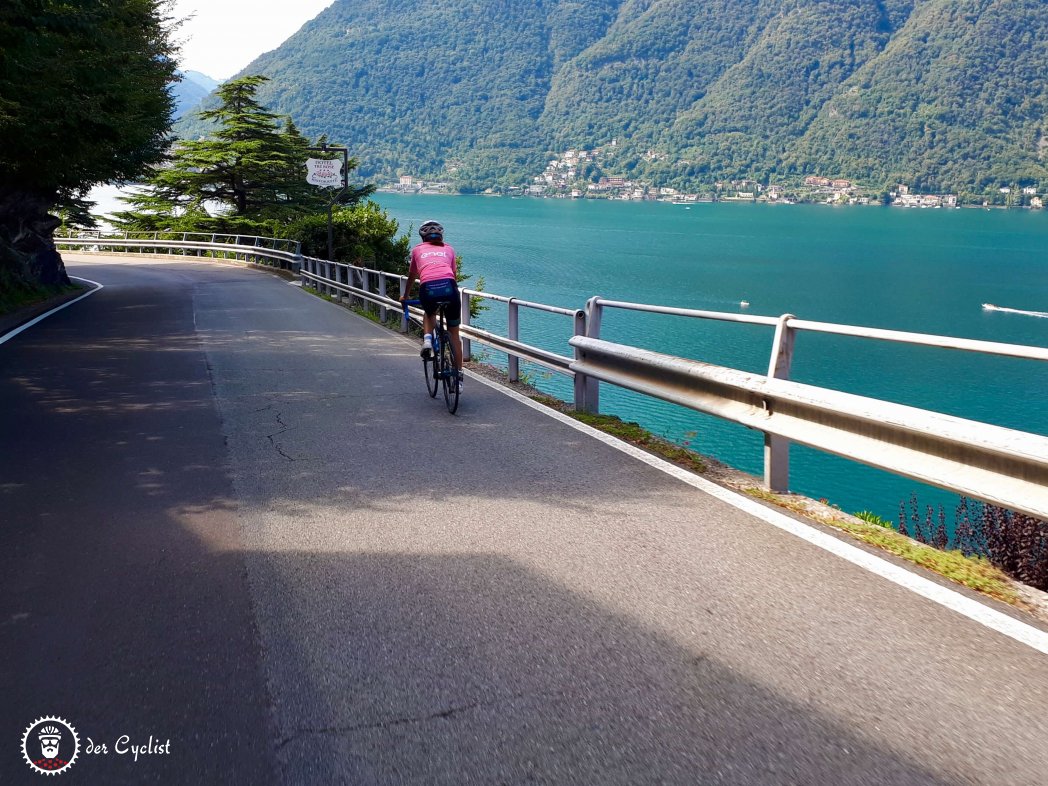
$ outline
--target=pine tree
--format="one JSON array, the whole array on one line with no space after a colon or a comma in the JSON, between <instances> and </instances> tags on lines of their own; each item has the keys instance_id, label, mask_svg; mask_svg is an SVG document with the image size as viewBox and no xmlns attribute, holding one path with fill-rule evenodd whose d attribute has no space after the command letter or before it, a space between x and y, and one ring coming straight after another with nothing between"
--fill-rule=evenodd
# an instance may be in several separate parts
<instances>
[{"instance_id":1,"label":"pine tree","mask_svg":"<svg viewBox=\"0 0 1048 786\"><path fill-rule=\"evenodd\" d=\"M265 76L251 75L225 83L216 91L221 104L216 108L199 113L202 118L217 125L212 137L178 143L168 165L155 169L143 192L126 200L134 209L116 214L117 225L127 230L278 232L278 228L301 217L326 211L330 195L305 181L305 162L310 156L308 139L301 134L290 118L282 119L265 109L255 98L258 86L269 80ZM373 189L368 186L345 191L337 201L344 204L355 203ZM351 170L357 162L350 161Z\"/></svg>"}]
</instances>

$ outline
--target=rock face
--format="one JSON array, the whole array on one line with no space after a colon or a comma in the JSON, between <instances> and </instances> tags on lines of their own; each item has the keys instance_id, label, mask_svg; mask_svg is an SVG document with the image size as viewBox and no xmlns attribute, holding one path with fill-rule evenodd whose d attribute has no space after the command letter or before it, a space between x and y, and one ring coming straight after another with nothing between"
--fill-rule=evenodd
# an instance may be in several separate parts
<instances>
[{"instance_id":1,"label":"rock face","mask_svg":"<svg viewBox=\"0 0 1048 786\"><path fill-rule=\"evenodd\" d=\"M71 284L62 259L53 242L53 233L62 221L48 213L53 204L52 199L9 189L0 193L0 289L47 287L52 288Z\"/></svg>"}]
</instances>

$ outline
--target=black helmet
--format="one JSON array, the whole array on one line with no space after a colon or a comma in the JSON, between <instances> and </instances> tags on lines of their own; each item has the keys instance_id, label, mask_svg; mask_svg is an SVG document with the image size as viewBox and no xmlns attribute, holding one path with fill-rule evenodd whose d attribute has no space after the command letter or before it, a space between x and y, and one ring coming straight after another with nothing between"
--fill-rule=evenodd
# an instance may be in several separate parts
<instances>
[{"instance_id":1,"label":"black helmet","mask_svg":"<svg viewBox=\"0 0 1048 786\"><path fill-rule=\"evenodd\" d=\"M424 241L443 240L444 229L440 223L435 221L430 220L423 223L419 229L419 235Z\"/></svg>"}]
</instances>

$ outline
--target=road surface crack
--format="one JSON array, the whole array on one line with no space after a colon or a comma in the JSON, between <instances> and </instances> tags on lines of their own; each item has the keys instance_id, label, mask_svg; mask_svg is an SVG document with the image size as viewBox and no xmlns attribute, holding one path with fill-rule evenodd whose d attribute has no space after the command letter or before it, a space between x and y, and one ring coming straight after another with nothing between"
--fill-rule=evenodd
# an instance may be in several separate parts
<instances>
[{"instance_id":1,"label":"road surface crack","mask_svg":"<svg viewBox=\"0 0 1048 786\"><path fill-rule=\"evenodd\" d=\"M440 711L424 715L399 717L372 722L343 726L336 726L313 729L298 729L294 734L281 740L277 746L278 750L303 737L317 735L338 735L373 729L387 729L403 725L423 723L450 718L479 708L498 705L504 702L522 698L530 694L522 692L488 701L477 701L450 707Z\"/></svg>"},{"instance_id":2,"label":"road surface crack","mask_svg":"<svg viewBox=\"0 0 1048 786\"><path fill-rule=\"evenodd\" d=\"M280 428L278 431L271 434L267 434L266 437L274 448L282 457L291 462L298 460L284 451L280 443L274 438L292 429L282 420L282 412L276 410L275 415L275 419ZM269 411L273 409L273 403L254 411L259 412Z\"/></svg>"}]
</instances>

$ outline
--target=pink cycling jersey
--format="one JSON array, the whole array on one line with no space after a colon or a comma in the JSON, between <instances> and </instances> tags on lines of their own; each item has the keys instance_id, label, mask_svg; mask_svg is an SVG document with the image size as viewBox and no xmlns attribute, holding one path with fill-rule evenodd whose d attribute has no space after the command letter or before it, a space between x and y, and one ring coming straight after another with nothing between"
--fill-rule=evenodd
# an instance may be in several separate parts
<instances>
[{"instance_id":1,"label":"pink cycling jersey","mask_svg":"<svg viewBox=\"0 0 1048 786\"><path fill-rule=\"evenodd\" d=\"M421 284L437 280L456 278L455 252L451 245L423 242L413 248L411 252L411 262L409 272L409 281L419 278Z\"/></svg>"}]
</instances>

